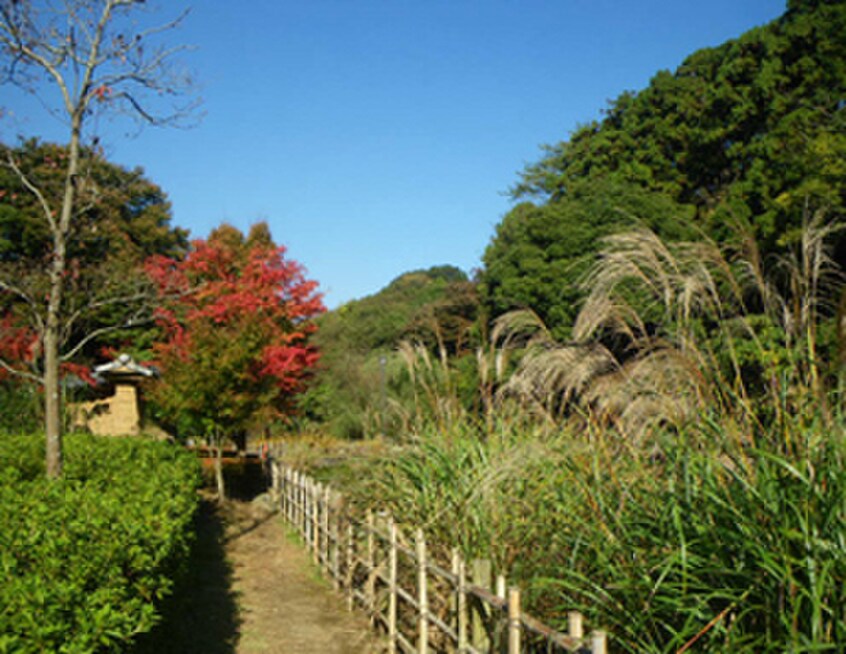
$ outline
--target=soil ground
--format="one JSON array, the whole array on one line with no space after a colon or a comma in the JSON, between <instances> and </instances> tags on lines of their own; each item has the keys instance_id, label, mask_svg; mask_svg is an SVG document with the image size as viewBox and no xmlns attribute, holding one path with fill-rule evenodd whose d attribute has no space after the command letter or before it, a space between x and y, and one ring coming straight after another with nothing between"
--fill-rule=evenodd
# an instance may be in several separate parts
<instances>
[{"instance_id":1,"label":"soil ground","mask_svg":"<svg viewBox=\"0 0 846 654\"><path fill-rule=\"evenodd\" d=\"M380 651L363 615L347 612L344 598L322 579L302 547L286 529L278 516L248 502L233 500L220 509L211 501L205 501L197 520L198 537L189 570L164 610L165 619L153 632L144 636L133 651L137 654L178 652L212 654L368 654Z\"/></svg>"}]
</instances>

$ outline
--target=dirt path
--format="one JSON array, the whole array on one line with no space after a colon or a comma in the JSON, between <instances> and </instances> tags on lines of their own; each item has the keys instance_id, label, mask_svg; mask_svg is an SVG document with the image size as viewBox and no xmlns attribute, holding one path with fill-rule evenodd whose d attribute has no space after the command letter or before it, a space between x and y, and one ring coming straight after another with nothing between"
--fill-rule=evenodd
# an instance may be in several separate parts
<instances>
[{"instance_id":1,"label":"dirt path","mask_svg":"<svg viewBox=\"0 0 846 654\"><path fill-rule=\"evenodd\" d=\"M302 547L286 531L280 518L248 505L233 504L227 516L227 551L234 567L234 587L240 598L242 624L237 649L237 654L365 654L378 651L362 614L347 612L344 598L332 589L329 583L321 578Z\"/></svg>"},{"instance_id":2,"label":"dirt path","mask_svg":"<svg viewBox=\"0 0 846 654\"><path fill-rule=\"evenodd\" d=\"M366 619L359 613L348 613L343 597L321 578L306 553L286 531L280 518L248 503L235 501L221 511L210 502L204 504L197 521L198 538L187 574L164 609L164 621L139 641L132 654L260 654L374 654L381 651L368 629Z\"/></svg>"}]
</instances>

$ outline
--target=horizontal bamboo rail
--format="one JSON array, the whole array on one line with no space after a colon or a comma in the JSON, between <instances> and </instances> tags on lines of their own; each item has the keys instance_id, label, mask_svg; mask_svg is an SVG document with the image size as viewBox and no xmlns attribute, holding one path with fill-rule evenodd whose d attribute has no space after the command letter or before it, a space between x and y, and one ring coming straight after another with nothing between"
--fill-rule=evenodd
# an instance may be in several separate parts
<instances>
[{"instance_id":1,"label":"horizontal bamboo rail","mask_svg":"<svg viewBox=\"0 0 846 654\"><path fill-rule=\"evenodd\" d=\"M315 562L332 580L336 588L345 592L349 609L357 605L366 611L372 625L386 635L389 654L489 654L556 653L607 654L607 636L598 629L585 638L582 615L577 612L569 613L568 634L558 632L522 611L520 590L509 586L502 574L491 584L490 562L476 560L469 567L455 549L448 569L433 560L422 530L417 529L412 542L401 532L391 514L368 511L364 519L355 518L341 494L276 460L271 459L272 493L283 517L299 534Z\"/></svg>"}]
</instances>

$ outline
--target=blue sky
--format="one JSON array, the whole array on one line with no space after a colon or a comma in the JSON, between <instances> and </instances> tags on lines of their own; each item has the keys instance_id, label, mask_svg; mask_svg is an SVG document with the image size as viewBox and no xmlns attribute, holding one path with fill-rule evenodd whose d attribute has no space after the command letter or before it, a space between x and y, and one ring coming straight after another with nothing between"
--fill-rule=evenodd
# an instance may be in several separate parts
<instances>
[{"instance_id":1,"label":"blue sky","mask_svg":"<svg viewBox=\"0 0 846 654\"><path fill-rule=\"evenodd\" d=\"M506 193L524 166L540 158L540 144L562 141L579 124L597 118L607 101L625 90L640 90L659 69L674 69L686 55L701 47L716 45L784 13L784 0L338 0L254 0L250 3L206 0L196 3L184 25L168 39L196 47L182 58L196 73L205 117L190 130L150 129L129 138L119 126L103 127L107 156L122 165L143 167L149 178L163 187L173 203L174 221L201 238L224 220L246 230L255 221L267 220L277 241L319 281L329 307L378 291L403 271L449 263L469 271L476 267L497 223L512 205ZM17 133L58 140L64 133L54 119L7 88L0 103L13 113L0 123L0 138L11 141ZM160 2L157 14L173 17L183 2Z\"/></svg>"}]
</instances>

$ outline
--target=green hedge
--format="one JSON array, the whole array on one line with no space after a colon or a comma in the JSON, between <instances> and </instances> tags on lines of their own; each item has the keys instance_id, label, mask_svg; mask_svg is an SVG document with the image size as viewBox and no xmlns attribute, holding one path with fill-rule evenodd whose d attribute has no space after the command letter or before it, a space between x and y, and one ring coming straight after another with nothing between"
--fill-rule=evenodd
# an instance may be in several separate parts
<instances>
[{"instance_id":1,"label":"green hedge","mask_svg":"<svg viewBox=\"0 0 846 654\"><path fill-rule=\"evenodd\" d=\"M76 435L65 438L65 476L57 482L44 478L42 437L0 435L0 652L54 652L73 653L120 650L135 634L149 630L156 620L156 605L172 589L173 579L190 548L193 517L197 507L198 465L193 456L170 444L137 438L104 438Z\"/></svg>"}]
</instances>

